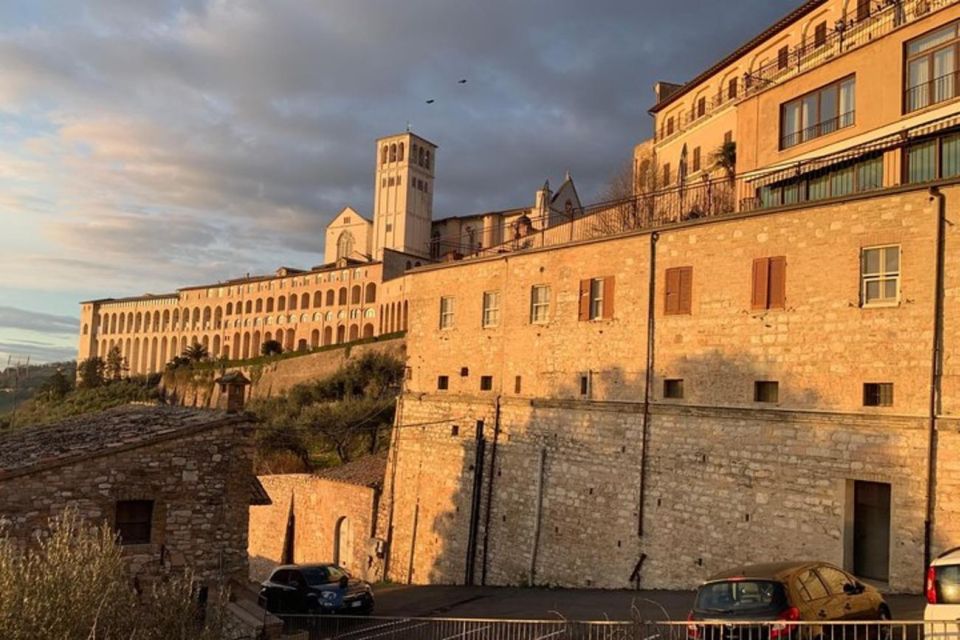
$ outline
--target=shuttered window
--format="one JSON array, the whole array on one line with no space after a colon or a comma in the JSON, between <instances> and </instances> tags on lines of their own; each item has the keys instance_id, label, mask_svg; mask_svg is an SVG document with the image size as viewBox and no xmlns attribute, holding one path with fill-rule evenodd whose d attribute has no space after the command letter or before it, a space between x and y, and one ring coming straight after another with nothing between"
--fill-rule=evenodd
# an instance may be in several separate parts
<instances>
[{"instance_id":1,"label":"shuttered window","mask_svg":"<svg viewBox=\"0 0 960 640\"><path fill-rule=\"evenodd\" d=\"M858 21L867 19L871 14L871 2L874 0L857 0L857 10L856 12Z\"/></svg>"},{"instance_id":2,"label":"shuttered window","mask_svg":"<svg viewBox=\"0 0 960 640\"><path fill-rule=\"evenodd\" d=\"M602 277L582 280L580 286L579 320L584 321L607 319L612 319L614 311L614 297L615 281L613 277Z\"/></svg>"},{"instance_id":3,"label":"shuttered window","mask_svg":"<svg viewBox=\"0 0 960 640\"><path fill-rule=\"evenodd\" d=\"M665 279L665 315L686 315L691 314L692 306L692 267L679 267L666 270Z\"/></svg>"},{"instance_id":4,"label":"shuttered window","mask_svg":"<svg viewBox=\"0 0 960 640\"><path fill-rule=\"evenodd\" d=\"M781 309L785 307L785 289L786 259L782 257L759 258L754 260L753 264L752 285L752 308L756 310L771 309Z\"/></svg>"},{"instance_id":5,"label":"shuttered window","mask_svg":"<svg viewBox=\"0 0 960 640\"><path fill-rule=\"evenodd\" d=\"M116 508L115 521L116 529L122 545L139 544L148 544L151 540L152 521L154 502L150 500L127 500L116 502Z\"/></svg>"}]
</instances>

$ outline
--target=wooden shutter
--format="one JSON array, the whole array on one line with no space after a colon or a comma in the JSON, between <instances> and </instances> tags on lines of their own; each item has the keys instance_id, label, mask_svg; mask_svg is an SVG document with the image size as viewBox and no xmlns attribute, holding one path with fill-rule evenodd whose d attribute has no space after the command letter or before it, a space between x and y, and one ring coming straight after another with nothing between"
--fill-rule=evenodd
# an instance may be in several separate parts
<instances>
[{"instance_id":1,"label":"wooden shutter","mask_svg":"<svg viewBox=\"0 0 960 640\"><path fill-rule=\"evenodd\" d=\"M781 309L785 308L785 290L786 260L784 256L769 258L769 293L768 308L774 308Z\"/></svg>"},{"instance_id":2,"label":"wooden shutter","mask_svg":"<svg viewBox=\"0 0 960 640\"><path fill-rule=\"evenodd\" d=\"M759 258L754 260L753 265L752 290L751 303L752 309L764 309L768 308L769 276L769 258Z\"/></svg>"},{"instance_id":3,"label":"wooden shutter","mask_svg":"<svg viewBox=\"0 0 960 640\"><path fill-rule=\"evenodd\" d=\"M871 14L871 0L858 0L857 5L857 20L864 20L868 18Z\"/></svg>"},{"instance_id":4,"label":"wooden shutter","mask_svg":"<svg viewBox=\"0 0 960 640\"><path fill-rule=\"evenodd\" d=\"M688 314L692 313L692 267L684 267L679 269L680 277L679 309L679 313Z\"/></svg>"},{"instance_id":5,"label":"wooden shutter","mask_svg":"<svg viewBox=\"0 0 960 640\"><path fill-rule=\"evenodd\" d=\"M665 276L665 314L670 315L679 314L680 273L678 269L667 269Z\"/></svg>"},{"instance_id":6,"label":"wooden shutter","mask_svg":"<svg viewBox=\"0 0 960 640\"><path fill-rule=\"evenodd\" d=\"M579 302L579 321L588 321L590 318L590 287L591 281L590 279L580 280L580 287L579 291L580 295Z\"/></svg>"},{"instance_id":7,"label":"wooden shutter","mask_svg":"<svg viewBox=\"0 0 960 640\"><path fill-rule=\"evenodd\" d=\"M612 319L614 314L614 304L615 282L615 278L611 276L603 279L603 307L602 314L604 319Z\"/></svg>"}]
</instances>

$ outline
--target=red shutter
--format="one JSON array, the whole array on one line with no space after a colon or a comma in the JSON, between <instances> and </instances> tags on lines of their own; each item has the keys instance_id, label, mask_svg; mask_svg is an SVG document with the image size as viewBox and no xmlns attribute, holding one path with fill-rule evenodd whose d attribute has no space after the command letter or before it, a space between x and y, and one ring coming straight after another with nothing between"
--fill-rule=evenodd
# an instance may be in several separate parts
<instances>
[{"instance_id":1,"label":"red shutter","mask_svg":"<svg viewBox=\"0 0 960 640\"><path fill-rule=\"evenodd\" d=\"M684 267L679 270L680 281L679 300L679 313L688 314L692 314L692 267Z\"/></svg>"},{"instance_id":2,"label":"red shutter","mask_svg":"<svg viewBox=\"0 0 960 640\"><path fill-rule=\"evenodd\" d=\"M679 313L679 303L680 275L678 269L667 269L665 276L665 315L674 315Z\"/></svg>"},{"instance_id":3,"label":"red shutter","mask_svg":"<svg viewBox=\"0 0 960 640\"><path fill-rule=\"evenodd\" d=\"M768 301L769 281L768 277L770 260L767 258L758 258L753 261L752 292L751 305L752 309L764 309L768 308Z\"/></svg>"},{"instance_id":4,"label":"red shutter","mask_svg":"<svg viewBox=\"0 0 960 640\"><path fill-rule=\"evenodd\" d=\"M614 314L615 277L611 276L603 279L603 319L612 319Z\"/></svg>"},{"instance_id":5,"label":"red shutter","mask_svg":"<svg viewBox=\"0 0 960 640\"><path fill-rule=\"evenodd\" d=\"M590 318L590 279L580 280L580 287L579 291L580 295L579 302L579 321L588 321Z\"/></svg>"},{"instance_id":6,"label":"red shutter","mask_svg":"<svg viewBox=\"0 0 960 640\"><path fill-rule=\"evenodd\" d=\"M769 302L768 307L781 309L785 307L785 286L786 264L785 257L778 257L770 258L769 281Z\"/></svg>"}]
</instances>

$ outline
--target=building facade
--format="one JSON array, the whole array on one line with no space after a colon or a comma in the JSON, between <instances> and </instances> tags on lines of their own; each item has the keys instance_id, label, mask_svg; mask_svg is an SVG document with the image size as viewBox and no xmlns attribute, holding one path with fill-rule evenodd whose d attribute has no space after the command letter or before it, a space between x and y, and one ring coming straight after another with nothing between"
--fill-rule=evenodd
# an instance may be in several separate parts
<instances>
[{"instance_id":1,"label":"building facade","mask_svg":"<svg viewBox=\"0 0 960 640\"><path fill-rule=\"evenodd\" d=\"M865 3L819 0L802 6L687 85L659 84L654 139L637 147L638 195L529 237L522 247L414 270L407 279L409 380L402 398L385 493L390 543L387 578L413 583L534 584L586 587L689 588L711 574L740 563L809 558L831 561L892 591L920 591L928 557L960 542L958 386L960 247L952 220L960 209L960 143L956 60L960 3L952 1ZM733 156L718 152L726 141L735 144Z\"/></svg>"}]
</instances>

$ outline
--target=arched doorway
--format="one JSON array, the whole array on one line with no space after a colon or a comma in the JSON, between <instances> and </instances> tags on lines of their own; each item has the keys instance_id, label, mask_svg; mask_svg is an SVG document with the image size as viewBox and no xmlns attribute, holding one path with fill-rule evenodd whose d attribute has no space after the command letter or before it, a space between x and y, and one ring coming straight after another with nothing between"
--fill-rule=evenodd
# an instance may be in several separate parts
<instances>
[{"instance_id":1,"label":"arched doorway","mask_svg":"<svg viewBox=\"0 0 960 640\"><path fill-rule=\"evenodd\" d=\"M334 564L346 569L351 570L353 554L353 537L351 525L347 516L341 516L337 522L334 541L334 555L333 553Z\"/></svg>"}]
</instances>

